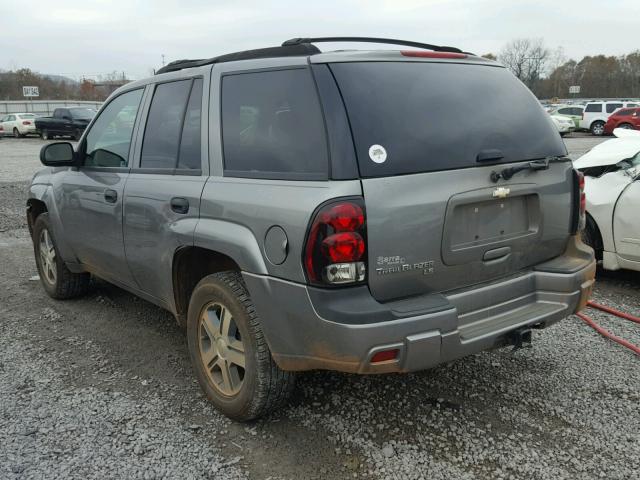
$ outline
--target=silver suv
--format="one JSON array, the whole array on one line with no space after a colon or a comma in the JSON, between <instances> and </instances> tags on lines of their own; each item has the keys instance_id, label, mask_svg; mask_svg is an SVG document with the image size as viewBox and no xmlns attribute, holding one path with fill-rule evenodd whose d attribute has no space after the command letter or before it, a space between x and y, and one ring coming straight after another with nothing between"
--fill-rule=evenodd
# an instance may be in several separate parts
<instances>
[{"instance_id":1,"label":"silver suv","mask_svg":"<svg viewBox=\"0 0 640 480\"><path fill-rule=\"evenodd\" d=\"M585 212L581 175L574 171L562 141L534 96L500 64L456 49L396 40L349 38L292 39L279 47L241 52L211 59L173 62L150 78L125 85L110 97L84 133L75 151L70 143L50 143L41 150L43 169L32 180L27 211L41 283L49 295L60 300L85 293L94 274L172 312L186 331L195 373L208 398L229 417L240 420L254 419L285 400L293 386L295 371L325 369L365 374L422 370L487 349L530 341L532 328L544 328L585 306L596 274L593 251L579 240ZM404 50L322 52L313 44L326 40L388 42L418 49Z\"/></svg>"}]
</instances>

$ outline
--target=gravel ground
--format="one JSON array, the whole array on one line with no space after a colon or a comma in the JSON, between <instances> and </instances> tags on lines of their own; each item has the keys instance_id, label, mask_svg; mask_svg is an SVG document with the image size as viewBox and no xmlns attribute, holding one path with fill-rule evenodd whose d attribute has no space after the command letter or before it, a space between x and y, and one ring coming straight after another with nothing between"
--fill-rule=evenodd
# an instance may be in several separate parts
<instances>
[{"instance_id":1,"label":"gravel ground","mask_svg":"<svg viewBox=\"0 0 640 480\"><path fill-rule=\"evenodd\" d=\"M605 340L573 316L546 331L535 332L532 348L512 352L508 349L482 353L429 371L405 375L359 376L317 371L301 375L295 395L284 409L248 426L227 421L208 405L193 379L183 333L169 314L109 284L96 280L88 297L60 303L47 297L33 276L37 273L23 215L28 180L38 166L36 156L42 142L36 139L0 140L0 434L0 479L59 478L135 478L296 479L305 478L481 479L637 478L640 467L640 372L638 361L629 351ZM595 300L640 316L640 274L626 272L599 274ZM591 310L587 312L609 330L640 345L640 327ZM593 146L594 138L567 138L572 156Z\"/></svg>"}]
</instances>

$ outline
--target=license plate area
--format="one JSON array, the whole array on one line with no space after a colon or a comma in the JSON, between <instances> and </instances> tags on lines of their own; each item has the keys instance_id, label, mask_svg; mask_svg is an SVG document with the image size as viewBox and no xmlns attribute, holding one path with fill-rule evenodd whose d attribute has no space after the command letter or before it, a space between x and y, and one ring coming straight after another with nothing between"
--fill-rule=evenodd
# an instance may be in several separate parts
<instances>
[{"instance_id":1,"label":"license plate area","mask_svg":"<svg viewBox=\"0 0 640 480\"><path fill-rule=\"evenodd\" d=\"M493 198L493 189L483 189L452 196L448 204L444 227L442 247L443 262L448 265L456 265L478 261L482 261L486 252L503 247L510 247L509 251L517 253L533 248L540 235L540 196L529 186L515 186L510 189L510 196L506 198Z\"/></svg>"}]
</instances>

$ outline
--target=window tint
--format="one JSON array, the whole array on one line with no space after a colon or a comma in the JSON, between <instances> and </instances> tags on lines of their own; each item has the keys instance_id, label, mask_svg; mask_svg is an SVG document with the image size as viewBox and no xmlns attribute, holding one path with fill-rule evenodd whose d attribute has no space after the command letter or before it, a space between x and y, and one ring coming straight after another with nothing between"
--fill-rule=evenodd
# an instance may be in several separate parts
<instances>
[{"instance_id":1,"label":"window tint","mask_svg":"<svg viewBox=\"0 0 640 480\"><path fill-rule=\"evenodd\" d=\"M566 150L552 123L531 92L506 69L492 66L446 63L416 62L355 62L331 64L331 68L342 92L352 128L361 176L370 177L425 172L478 166L479 155L490 155L498 149L504 163L565 155Z\"/></svg>"},{"instance_id":2,"label":"window tint","mask_svg":"<svg viewBox=\"0 0 640 480\"><path fill-rule=\"evenodd\" d=\"M616 116L629 116L632 114L633 110L627 109L622 109L616 112L615 113Z\"/></svg>"},{"instance_id":3,"label":"window tint","mask_svg":"<svg viewBox=\"0 0 640 480\"><path fill-rule=\"evenodd\" d=\"M611 113L615 111L617 109L622 107L624 105L621 103L615 103L611 104L606 104L606 111L607 113Z\"/></svg>"},{"instance_id":4,"label":"window tint","mask_svg":"<svg viewBox=\"0 0 640 480\"><path fill-rule=\"evenodd\" d=\"M223 76L222 91L222 111L225 175L251 176L255 175L261 178L286 178L319 179L326 178L328 166L326 141L323 120L314 84L309 69L297 69Z\"/></svg>"},{"instance_id":5,"label":"window tint","mask_svg":"<svg viewBox=\"0 0 640 480\"><path fill-rule=\"evenodd\" d=\"M633 103L629 103L628 102L627 107L638 107L638 104Z\"/></svg>"},{"instance_id":6,"label":"window tint","mask_svg":"<svg viewBox=\"0 0 640 480\"><path fill-rule=\"evenodd\" d=\"M571 110L573 110L573 115L581 116L583 114L584 110L584 108L575 107Z\"/></svg>"},{"instance_id":7,"label":"window tint","mask_svg":"<svg viewBox=\"0 0 640 480\"><path fill-rule=\"evenodd\" d=\"M560 114L567 115L571 115L573 109L571 108L562 108L558 110L559 115Z\"/></svg>"},{"instance_id":8,"label":"window tint","mask_svg":"<svg viewBox=\"0 0 640 480\"><path fill-rule=\"evenodd\" d=\"M86 136L85 159L84 164L88 166L111 167L123 167L127 165L132 133L143 90L139 89L122 94L110 102L101 112Z\"/></svg>"},{"instance_id":9,"label":"window tint","mask_svg":"<svg viewBox=\"0 0 640 480\"><path fill-rule=\"evenodd\" d=\"M588 104L585 109L585 112L602 112L602 104L598 103L591 103L593 104Z\"/></svg>"},{"instance_id":10,"label":"window tint","mask_svg":"<svg viewBox=\"0 0 640 480\"><path fill-rule=\"evenodd\" d=\"M187 100L191 86L191 79L157 85L149 111L142 148L141 161L141 168L149 168L156 169L160 168L171 169L176 168L182 126Z\"/></svg>"},{"instance_id":11,"label":"window tint","mask_svg":"<svg viewBox=\"0 0 640 480\"><path fill-rule=\"evenodd\" d=\"M179 153L178 168L185 169L201 169L201 115L202 99L203 79L196 79L193 84L185 116Z\"/></svg>"}]
</instances>

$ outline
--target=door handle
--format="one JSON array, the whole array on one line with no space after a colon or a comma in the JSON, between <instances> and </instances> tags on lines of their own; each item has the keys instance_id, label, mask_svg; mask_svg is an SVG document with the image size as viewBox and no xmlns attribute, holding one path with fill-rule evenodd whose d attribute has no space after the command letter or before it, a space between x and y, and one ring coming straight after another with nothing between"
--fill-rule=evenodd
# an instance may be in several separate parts
<instances>
[{"instance_id":1,"label":"door handle","mask_svg":"<svg viewBox=\"0 0 640 480\"><path fill-rule=\"evenodd\" d=\"M106 189L104 192L104 198L106 202L111 203L116 203L117 199L117 191L110 189Z\"/></svg>"},{"instance_id":2,"label":"door handle","mask_svg":"<svg viewBox=\"0 0 640 480\"><path fill-rule=\"evenodd\" d=\"M189 203L187 199L180 197L173 197L170 202L171 207L172 211L180 214L184 214L188 213L189 209Z\"/></svg>"}]
</instances>

